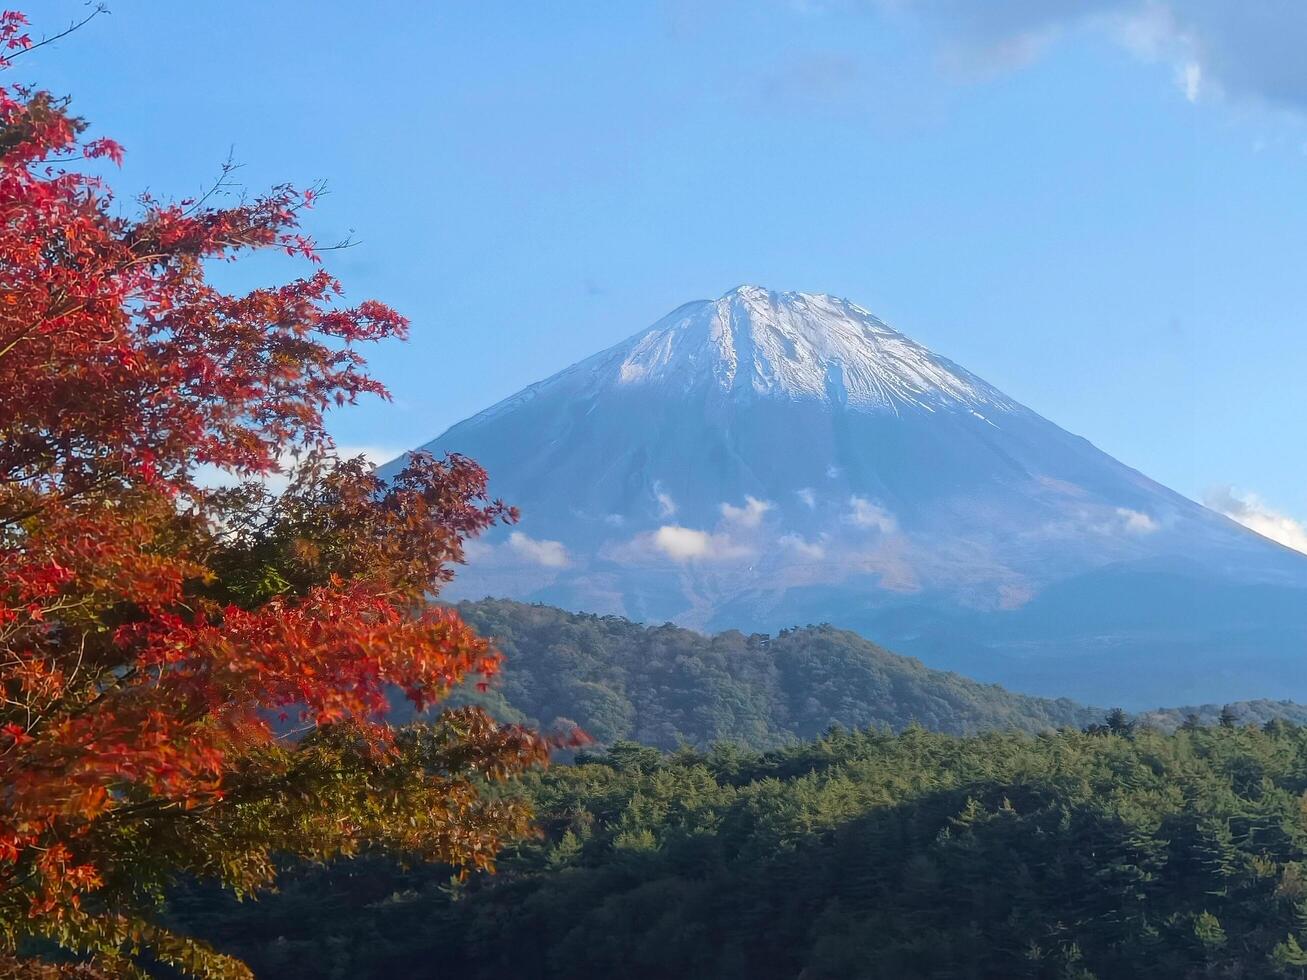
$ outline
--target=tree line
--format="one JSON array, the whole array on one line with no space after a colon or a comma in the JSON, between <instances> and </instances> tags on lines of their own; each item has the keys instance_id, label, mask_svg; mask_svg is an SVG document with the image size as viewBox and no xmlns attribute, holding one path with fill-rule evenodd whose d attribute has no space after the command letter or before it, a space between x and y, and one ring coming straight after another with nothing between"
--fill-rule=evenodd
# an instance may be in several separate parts
<instances>
[{"instance_id":1,"label":"tree line","mask_svg":"<svg viewBox=\"0 0 1307 980\"><path fill-rule=\"evenodd\" d=\"M180 895L173 910L179 922L254 965L260 976L432 976L435 969L468 977L571 978L939 978L1304 977L1307 969L1307 729L1275 720L1263 726L1188 725L1168 735L1145 726L953 737L914 727L902 732L835 730L816 740L759 754L731 746L663 753L628 741L526 779L543 834L513 847L496 874L455 883L437 869L398 866L379 857L290 871L279 894L256 906L236 906L211 892Z\"/></svg>"}]
</instances>

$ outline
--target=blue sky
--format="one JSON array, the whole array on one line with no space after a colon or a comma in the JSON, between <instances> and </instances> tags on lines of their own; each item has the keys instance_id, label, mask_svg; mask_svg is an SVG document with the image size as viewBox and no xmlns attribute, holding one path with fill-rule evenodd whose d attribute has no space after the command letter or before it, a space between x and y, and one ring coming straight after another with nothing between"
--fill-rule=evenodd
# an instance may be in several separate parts
<instances>
[{"instance_id":1,"label":"blue sky","mask_svg":"<svg viewBox=\"0 0 1307 980\"><path fill-rule=\"evenodd\" d=\"M374 350L371 361L396 397L339 415L333 428L341 444L393 451L424 442L457 420L639 329L686 300L715 296L742 282L844 295L1131 465L1198 500L1227 485L1254 496L1247 519L1307 519L1307 462L1302 451L1307 385L1307 66L1299 56L1307 15L1291 0L1247 4L1192 0L1179 7L1139 0L798 0L530 3L283 2L115 0L112 13L30 59L23 72L74 98L76 109L129 150L117 186L185 196L210 179L233 147L246 186L327 179L331 190L310 223L324 242L352 233L361 244L328 260L352 297L387 300L413 319L412 343ZM85 9L81 3L50 0L32 11L36 32L57 30ZM276 259L221 273L236 287L288 272Z\"/></svg>"}]
</instances>

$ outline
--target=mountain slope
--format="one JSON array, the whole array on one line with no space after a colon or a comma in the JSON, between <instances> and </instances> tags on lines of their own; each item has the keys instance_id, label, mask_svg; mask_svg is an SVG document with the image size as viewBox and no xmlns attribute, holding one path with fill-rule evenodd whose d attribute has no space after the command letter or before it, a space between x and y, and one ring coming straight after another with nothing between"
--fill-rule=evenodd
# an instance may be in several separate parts
<instances>
[{"instance_id":1,"label":"mountain slope","mask_svg":"<svg viewBox=\"0 0 1307 980\"><path fill-rule=\"evenodd\" d=\"M741 287L718 299L687 304L641 332L455 426L423 448L467 453L487 467L494 492L522 507L522 526L478 546L451 596L505 595L577 609L713 629L775 630L800 622L833 622L948 667L1025 690L1140 706L1175 699L1210 701L1271 695L1307 698L1307 673L1299 665L1307 645L1307 560L1174 493L1022 406L982 380L897 333L856 305L830 297ZM1212 593L1242 597L1218 616L1193 614ZM1146 613L1125 621L1107 597L1124 595Z\"/></svg>"}]
</instances>

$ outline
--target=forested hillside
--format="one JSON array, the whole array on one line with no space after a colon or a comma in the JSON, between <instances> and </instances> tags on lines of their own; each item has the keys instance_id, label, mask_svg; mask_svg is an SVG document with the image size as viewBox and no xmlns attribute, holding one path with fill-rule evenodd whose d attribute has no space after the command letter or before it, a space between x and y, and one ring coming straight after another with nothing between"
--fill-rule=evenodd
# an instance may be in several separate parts
<instances>
[{"instance_id":1,"label":"forested hillside","mask_svg":"<svg viewBox=\"0 0 1307 980\"><path fill-rule=\"evenodd\" d=\"M575 722L602 745L624 738L667 749L732 741L760 750L819 736L833 723L847 727L886 726L897 731L915 722L932 731L963 735L994 730L1046 731L1064 726L1080 728L1102 719L1104 711L1067 700L1026 696L950 673L928 669L918 660L893 654L856 634L824 625L791 629L774 636L728 632L710 636L669 625L647 627L619 617L568 613L556 608L495 599L461 603L458 611L483 635L494 637L508 660L488 695L472 697L506 720L528 720L542 727ZM1290 702L1266 700L1233 704L1230 709L1240 723L1263 723L1274 718L1307 723L1307 707ZM1199 724L1216 724L1223 705L1155 709L1136 719L1169 732L1193 715Z\"/></svg>"},{"instance_id":2,"label":"forested hillside","mask_svg":"<svg viewBox=\"0 0 1307 980\"><path fill-rule=\"evenodd\" d=\"M875 724L899 730L914 722L934 731L963 734L1000 729L1039 731L1066 725L1079 727L1101 718L1103 713L1064 699L1053 700L1020 695L950 673L930 670L914 659L896 655L855 634L823 625L792 629L773 636L732 631L710 636L669 625L647 627L619 617L569 613L552 607L489 599L459 604L459 613L483 635L492 637L508 659L485 704L502 717L552 726L562 719L578 724L602 745L624 738L663 748L733 741L756 749L819 736L834 723L855 729Z\"/></svg>"},{"instance_id":3,"label":"forested hillside","mask_svg":"<svg viewBox=\"0 0 1307 980\"><path fill-rule=\"evenodd\" d=\"M499 874L452 887L442 873L363 860L289 875L279 896L243 907L209 894L189 894L173 908L181 923L245 958L261 977L455 976L471 978L755 978L1050 977L1307 977L1307 730L1274 721L1265 727L1186 727L1171 735L1143 729L950 737L914 728L902 734L839 731L819 740L761 755L730 748L666 755L629 743L530 779L543 833L505 858Z\"/></svg>"}]
</instances>

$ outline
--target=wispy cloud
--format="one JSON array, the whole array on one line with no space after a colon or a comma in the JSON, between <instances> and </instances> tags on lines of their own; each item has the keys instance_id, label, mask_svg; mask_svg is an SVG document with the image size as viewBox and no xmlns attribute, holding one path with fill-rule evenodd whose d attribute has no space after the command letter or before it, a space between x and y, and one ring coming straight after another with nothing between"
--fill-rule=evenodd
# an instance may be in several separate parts
<instances>
[{"instance_id":1,"label":"wispy cloud","mask_svg":"<svg viewBox=\"0 0 1307 980\"><path fill-rule=\"evenodd\" d=\"M1178 79L1187 100L1192 103L1197 102L1201 93L1202 73L1201 65L1190 61L1178 69Z\"/></svg>"},{"instance_id":2,"label":"wispy cloud","mask_svg":"<svg viewBox=\"0 0 1307 980\"><path fill-rule=\"evenodd\" d=\"M1124 530L1133 534L1150 534L1160 529L1160 523L1149 514L1128 508L1118 506L1116 513Z\"/></svg>"},{"instance_id":3,"label":"wispy cloud","mask_svg":"<svg viewBox=\"0 0 1307 980\"><path fill-rule=\"evenodd\" d=\"M744 507L738 507L725 502L719 506L724 519L728 522L746 528L755 528L760 525L766 513L774 508L770 501L761 500L751 496L746 496Z\"/></svg>"},{"instance_id":4,"label":"wispy cloud","mask_svg":"<svg viewBox=\"0 0 1307 980\"><path fill-rule=\"evenodd\" d=\"M658 508L660 517L667 518L676 514L677 506L673 498L664 489L661 483L656 481L653 485L653 491Z\"/></svg>"},{"instance_id":5,"label":"wispy cloud","mask_svg":"<svg viewBox=\"0 0 1307 980\"><path fill-rule=\"evenodd\" d=\"M857 527L878 530L882 533L889 534L897 530L897 523L893 515L876 503L860 496L855 495L850 498L850 509L846 516L847 521Z\"/></svg>"},{"instance_id":6,"label":"wispy cloud","mask_svg":"<svg viewBox=\"0 0 1307 980\"><path fill-rule=\"evenodd\" d=\"M816 505L816 495L812 488L806 487L796 491L796 495L803 504L810 509L814 509Z\"/></svg>"},{"instance_id":7,"label":"wispy cloud","mask_svg":"<svg viewBox=\"0 0 1307 980\"><path fill-rule=\"evenodd\" d=\"M1298 0L1084 0L992 0L983 4L968 0L873 0L874 6L884 11L919 17L940 39L943 51L952 63L968 68L993 71L1019 67L1040 57L1065 35L1079 29L1091 30L1110 38L1143 60L1171 63L1178 87L1191 102L1213 93L1248 98L1307 111L1307 59L1302 58L1302 38L1307 35L1307 5Z\"/></svg>"},{"instance_id":8,"label":"wispy cloud","mask_svg":"<svg viewBox=\"0 0 1307 980\"><path fill-rule=\"evenodd\" d=\"M496 551L495 546L487 542L472 538L465 541L463 546L465 559L470 563L478 563L492 558Z\"/></svg>"},{"instance_id":9,"label":"wispy cloud","mask_svg":"<svg viewBox=\"0 0 1307 980\"><path fill-rule=\"evenodd\" d=\"M520 531L514 531L509 535L508 546L521 557L533 563L550 568L561 568L569 565L569 558L565 547L561 542L550 540L534 539Z\"/></svg>"},{"instance_id":10,"label":"wispy cloud","mask_svg":"<svg viewBox=\"0 0 1307 980\"><path fill-rule=\"evenodd\" d=\"M822 540L810 541L797 534L786 534L778 539L778 544L783 548L804 559L811 560L819 560L825 557L826 549Z\"/></svg>"},{"instance_id":11,"label":"wispy cloud","mask_svg":"<svg viewBox=\"0 0 1307 980\"><path fill-rule=\"evenodd\" d=\"M1207 494L1204 503L1211 508L1261 535L1299 552L1307 553L1307 525L1300 521L1267 506L1256 494L1236 492L1233 488L1227 486L1214 489Z\"/></svg>"}]
</instances>

